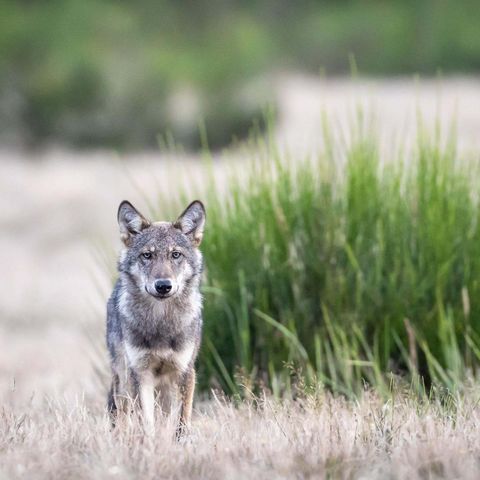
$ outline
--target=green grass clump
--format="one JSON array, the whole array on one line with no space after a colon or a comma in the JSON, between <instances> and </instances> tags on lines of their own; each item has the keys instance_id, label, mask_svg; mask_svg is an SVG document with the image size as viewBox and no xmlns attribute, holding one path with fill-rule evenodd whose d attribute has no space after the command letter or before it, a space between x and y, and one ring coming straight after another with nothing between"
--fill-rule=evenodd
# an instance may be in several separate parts
<instances>
[{"instance_id":1,"label":"green grass clump","mask_svg":"<svg viewBox=\"0 0 480 480\"><path fill-rule=\"evenodd\" d=\"M357 133L345 148L339 148L326 133L326 150L313 160L294 161L279 153L270 142L255 145L257 160L235 172L228 184L228 194L220 193L213 180L206 195L208 223L202 248L205 256L205 339L200 362L201 386L220 385L229 392L237 393L239 381L251 388L259 384L268 386L278 395L289 389L298 369L307 382L323 383L334 391L355 395L367 384L387 392L392 375L400 375L423 389L433 383L454 389L460 380L474 373L480 357L480 282L480 226L478 220L477 167L466 161L460 161L452 143L442 147L440 140L422 136L413 150L394 159L382 158L372 134Z\"/></svg>"}]
</instances>

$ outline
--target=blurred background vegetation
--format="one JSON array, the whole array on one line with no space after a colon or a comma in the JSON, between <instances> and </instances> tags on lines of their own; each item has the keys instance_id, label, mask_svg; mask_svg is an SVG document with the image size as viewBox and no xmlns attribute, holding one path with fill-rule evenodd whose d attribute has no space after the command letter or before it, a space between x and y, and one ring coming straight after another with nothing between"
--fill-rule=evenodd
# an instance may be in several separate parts
<instances>
[{"instance_id":1,"label":"blurred background vegetation","mask_svg":"<svg viewBox=\"0 0 480 480\"><path fill-rule=\"evenodd\" d=\"M170 130L176 139L188 148L199 147L198 120L205 121L211 147L216 148L229 144L232 138L244 136L266 102L272 102L268 75L291 69L332 74L349 73L349 55L354 55L362 73L381 75L421 73L431 75L441 72L476 72L480 67L480 9L476 0L392 0L254 1L184 0L180 1L140 0L133 2L122 0L0 0L0 141L33 146L55 143L78 147L112 146L116 148L156 147L159 134Z\"/></svg>"}]
</instances>

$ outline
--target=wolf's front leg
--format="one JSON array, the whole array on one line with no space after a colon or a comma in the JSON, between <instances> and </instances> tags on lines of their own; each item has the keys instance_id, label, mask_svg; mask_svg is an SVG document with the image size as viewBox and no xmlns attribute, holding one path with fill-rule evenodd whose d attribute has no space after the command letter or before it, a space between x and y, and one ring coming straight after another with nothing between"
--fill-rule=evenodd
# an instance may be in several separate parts
<instances>
[{"instance_id":1,"label":"wolf's front leg","mask_svg":"<svg viewBox=\"0 0 480 480\"><path fill-rule=\"evenodd\" d=\"M117 407L116 394L118 390L118 386L119 382L118 377L115 373L112 377L111 387L110 387L107 398L107 409L109 416L110 414L110 419L112 427L116 427L115 426L117 415Z\"/></svg>"},{"instance_id":2,"label":"wolf's front leg","mask_svg":"<svg viewBox=\"0 0 480 480\"><path fill-rule=\"evenodd\" d=\"M144 428L147 435L153 435L155 431L155 420L154 416L155 398L154 378L152 373L149 371L144 371L139 376L139 395L142 412L142 419Z\"/></svg>"},{"instance_id":3,"label":"wolf's front leg","mask_svg":"<svg viewBox=\"0 0 480 480\"><path fill-rule=\"evenodd\" d=\"M177 429L177 439L184 433L188 426L190 422L192 410L196 378L196 374L194 369L192 366L184 375L180 386L181 394L181 411L179 425Z\"/></svg>"},{"instance_id":4,"label":"wolf's front leg","mask_svg":"<svg viewBox=\"0 0 480 480\"><path fill-rule=\"evenodd\" d=\"M115 427L118 417L128 415L133 409L133 405L136 394L132 385L133 382L126 373L121 375L113 372L111 386L108 393L107 402L107 409L110 416L113 428Z\"/></svg>"}]
</instances>

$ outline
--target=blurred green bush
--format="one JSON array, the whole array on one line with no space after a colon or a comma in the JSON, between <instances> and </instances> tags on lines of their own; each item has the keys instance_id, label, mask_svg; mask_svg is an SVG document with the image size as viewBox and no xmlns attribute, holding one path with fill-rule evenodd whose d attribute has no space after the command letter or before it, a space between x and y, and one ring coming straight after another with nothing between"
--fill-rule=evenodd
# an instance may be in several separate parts
<instances>
[{"instance_id":1,"label":"blurred green bush","mask_svg":"<svg viewBox=\"0 0 480 480\"><path fill-rule=\"evenodd\" d=\"M233 135L244 136L252 119L259 115L258 105L271 99L268 89L256 93L250 102L240 95L247 81L264 73L291 68L317 71L323 67L330 73L348 73L348 54L354 54L362 72L380 74L393 74L417 72L433 74L439 69L458 72L476 72L480 66L480 8L475 0L335 1L272 1L141 0L134 2L119 0L0 0L0 128L2 139L26 141L31 144L58 141L73 145L105 145L139 147L156 145L158 133L170 130L190 148L199 145L197 119L204 118L214 148L229 143ZM179 92L192 92L190 103L169 101Z\"/></svg>"}]
</instances>

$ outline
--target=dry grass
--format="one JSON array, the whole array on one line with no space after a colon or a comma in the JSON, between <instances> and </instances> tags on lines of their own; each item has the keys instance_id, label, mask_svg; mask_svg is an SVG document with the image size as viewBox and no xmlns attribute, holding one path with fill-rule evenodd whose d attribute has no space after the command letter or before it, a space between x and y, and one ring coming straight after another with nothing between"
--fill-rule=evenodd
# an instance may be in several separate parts
<instances>
[{"instance_id":1,"label":"dry grass","mask_svg":"<svg viewBox=\"0 0 480 480\"><path fill-rule=\"evenodd\" d=\"M136 425L111 432L100 398L68 402L44 401L34 407L27 403L13 407L14 397L2 407L0 418L0 478L234 478L468 478L480 478L479 390L473 389L461 396L422 401L404 393L383 401L369 391L356 403L321 392L296 401L275 402L267 397L236 406L230 402L217 400L197 404L190 434L180 444L173 441L173 418L158 420L156 437L151 440L145 439Z\"/></svg>"}]
</instances>

